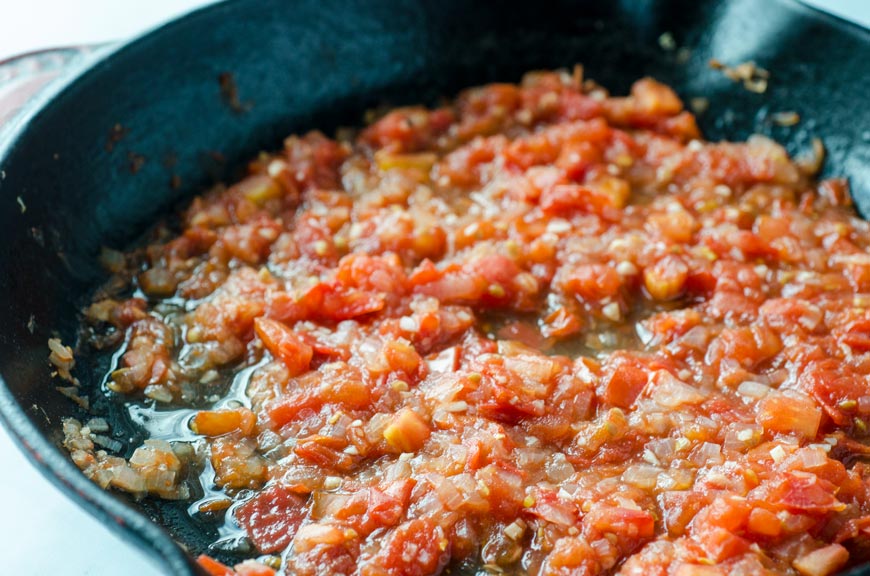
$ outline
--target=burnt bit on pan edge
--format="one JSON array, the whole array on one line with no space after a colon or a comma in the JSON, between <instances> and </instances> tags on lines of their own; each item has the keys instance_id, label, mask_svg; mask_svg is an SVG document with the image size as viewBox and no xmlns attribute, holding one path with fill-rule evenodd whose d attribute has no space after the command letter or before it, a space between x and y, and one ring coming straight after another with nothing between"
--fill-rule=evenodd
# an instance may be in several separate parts
<instances>
[{"instance_id":1,"label":"burnt bit on pan edge","mask_svg":"<svg viewBox=\"0 0 870 576\"><path fill-rule=\"evenodd\" d=\"M146 162L146 158L144 155L134 152L129 152L128 155L129 169L131 174L135 174L139 172L142 168Z\"/></svg>"},{"instance_id":2,"label":"burnt bit on pan edge","mask_svg":"<svg viewBox=\"0 0 870 576\"><path fill-rule=\"evenodd\" d=\"M239 97L237 84L232 73L228 72L222 72L218 78L222 99L234 113L243 114L252 108L252 102L242 102Z\"/></svg>"},{"instance_id":3,"label":"burnt bit on pan edge","mask_svg":"<svg viewBox=\"0 0 870 576\"><path fill-rule=\"evenodd\" d=\"M108 134L105 149L107 152L111 152L117 144L127 136L129 130L120 123L116 123L110 130Z\"/></svg>"}]
</instances>

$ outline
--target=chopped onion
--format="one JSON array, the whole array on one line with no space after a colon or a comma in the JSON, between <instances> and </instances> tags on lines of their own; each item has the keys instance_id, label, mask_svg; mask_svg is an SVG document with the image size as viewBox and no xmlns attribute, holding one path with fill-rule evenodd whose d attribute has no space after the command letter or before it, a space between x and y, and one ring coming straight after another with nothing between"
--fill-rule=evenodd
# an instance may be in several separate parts
<instances>
[{"instance_id":1,"label":"chopped onion","mask_svg":"<svg viewBox=\"0 0 870 576\"><path fill-rule=\"evenodd\" d=\"M652 390L651 399L661 406L667 408L674 408L686 404L698 404L704 400L706 397L693 387L681 381L668 372L663 370L659 370L653 376L651 380Z\"/></svg>"},{"instance_id":2,"label":"chopped onion","mask_svg":"<svg viewBox=\"0 0 870 576\"><path fill-rule=\"evenodd\" d=\"M772 389L768 386L759 382L753 381L744 381L738 386L737 390L739 394L745 397L755 399L761 398L770 393Z\"/></svg>"},{"instance_id":3,"label":"chopped onion","mask_svg":"<svg viewBox=\"0 0 870 576\"><path fill-rule=\"evenodd\" d=\"M803 555L795 560L792 564L798 572L804 576L828 576L837 572L849 561L849 553L842 545L834 543Z\"/></svg>"},{"instance_id":4,"label":"chopped onion","mask_svg":"<svg viewBox=\"0 0 870 576\"><path fill-rule=\"evenodd\" d=\"M700 466L722 464L724 460L721 449L721 445L708 442L704 442L697 448L693 452L691 456L691 460Z\"/></svg>"},{"instance_id":5,"label":"chopped onion","mask_svg":"<svg viewBox=\"0 0 870 576\"><path fill-rule=\"evenodd\" d=\"M463 495L459 491L453 484L450 479L437 474L434 474L429 477L429 481L432 485L436 493L446 508L450 510L456 510L460 508L464 501Z\"/></svg>"},{"instance_id":6,"label":"chopped onion","mask_svg":"<svg viewBox=\"0 0 870 576\"><path fill-rule=\"evenodd\" d=\"M628 467L622 475L622 480L627 483L641 489L648 490L653 488L657 485L658 478L662 471L658 467L645 464L637 464Z\"/></svg>"},{"instance_id":7,"label":"chopped onion","mask_svg":"<svg viewBox=\"0 0 870 576\"><path fill-rule=\"evenodd\" d=\"M798 450L796 454L799 458L802 466L805 469L811 469L820 467L826 465L829 460L826 451L818 447L808 446L799 450Z\"/></svg>"},{"instance_id":8,"label":"chopped onion","mask_svg":"<svg viewBox=\"0 0 870 576\"><path fill-rule=\"evenodd\" d=\"M322 524L307 524L300 527L293 540L293 550L297 553L303 553L309 551L317 546L322 544L327 546L341 544L345 539L345 535L343 531L335 527Z\"/></svg>"},{"instance_id":9,"label":"chopped onion","mask_svg":"<svg viewBox=\"0 0 870 576\"><path fill-rule=\"evenodd\" d=\"M545 471L548 479L553 483L558 484L568 479L575 473L575 469L567 459L563 453L555 453L547 462L545 466Z\"/></svg>"}]
</instances>

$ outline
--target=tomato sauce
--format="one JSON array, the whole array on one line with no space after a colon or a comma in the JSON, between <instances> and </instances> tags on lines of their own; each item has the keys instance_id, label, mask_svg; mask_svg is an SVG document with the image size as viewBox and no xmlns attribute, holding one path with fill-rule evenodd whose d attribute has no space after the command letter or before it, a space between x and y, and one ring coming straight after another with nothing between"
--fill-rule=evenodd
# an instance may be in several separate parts
<instances>
[{"instance_id":1,"label":"tomato sauce","mask_svg":"<svg viewBox=\"0 0 870 576\"><path fill-rule=\"evenodd\" d=\"M868 423L870 419L870 227L853 212L845 179L816 181L806 163L792 160L777 143L759 136L742 143L706 142L675 92L650 78L637 81L627 97L615 97L575 74L536 71L517 84L495 84L467 90L446 107L393 109L357 133L331 139L317 132L287 138L282 150L253 159L243 180L196 198L175 226L161 225L148 245L114 261L113 285L86 312L94 342L119 352L107 393L159 406L191 408L189 438L207 459L203 485L222 498L227 524L242 529L262 560L237 566L238 574L428 575L466 564L494 573L557 575L831 574L864 559L870 523ZM183 475L167 476L158 493L141 458L126 465L147 482L118 482L103 458L71 439L80 466L108 486L170 497ZM249 375L243 394L232 402L217 399L242 369ZM206 557L201 563L214 574L237 573Z\"/></svg>"}]
</instances>

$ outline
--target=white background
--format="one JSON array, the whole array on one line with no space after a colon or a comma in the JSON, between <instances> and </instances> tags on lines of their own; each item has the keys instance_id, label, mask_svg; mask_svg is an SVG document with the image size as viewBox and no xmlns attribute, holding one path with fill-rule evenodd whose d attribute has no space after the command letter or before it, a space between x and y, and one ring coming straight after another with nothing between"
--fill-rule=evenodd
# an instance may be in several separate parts
<instances>
[{"instance_id":1,"label":"white background","mask_svg":"<svg viewBox=\"0 0 870 576\"><path fill-rule=\"evenodd\" d=\"M168 19L211 2L204 0L3 0L0 4L0 59L18 53L38 48L79 44L120 39L134 35ZM866 0L808 0L809 3L846 16L870 27L870 2Z\"/></svg>"},{"instance_id":2,"label":"white background","mask_svg":"<svg viewBox=\"0 0 870 576\"><path fill-rule=\"evenodd\" d=\"M0 462L5 470L0 477L3 517L0 539L3 559L3 573L18 576L39 576L49 574L76 576L113 576L121 573L132 576L160 576L157 568L131 546L118 538L118 527L101 525L66 498L36 472L13 445L6 433L0 428ZM15 54L41 48L92 43L121 39L137 34L173 17L210 2L199 0L4 0L5 6L0 9L0 60ZM813 4L870 26L870 0L809 0Z\"/></svg>"}]
</instances>

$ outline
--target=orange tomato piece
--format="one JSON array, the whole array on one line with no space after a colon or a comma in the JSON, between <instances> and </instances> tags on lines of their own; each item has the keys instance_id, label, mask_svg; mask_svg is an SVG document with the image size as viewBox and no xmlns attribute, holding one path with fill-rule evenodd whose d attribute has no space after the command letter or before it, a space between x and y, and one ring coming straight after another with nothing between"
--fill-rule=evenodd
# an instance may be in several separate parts
<instances>
[{"instance_id":1,"label":"orange tomato piece","mask_svg":"<svg viewBox=\"0 0 870 576\"><path fill-rule=\"evenodd\" d=\"M233 410L225 410L201 411L196 414L191 421L190 426L194 433L212 437L227 434L238 430L245 436L249 436L255 430L256 416L246 407Z\"/></svg>"},{"instance_id":2,"label":"orange tomato piece","mask_svg":"<svg viewBox=\"0 0 870 576\"><path fill-rule=\"evenodd\" d=\"M383 430L383 435L389 446L397 452L414 452L422 447L430 433L430 428L420 415L408 408L404 408L392 418L392 422Z\"/></svg>"},{"instance_id":3,"label":"orange tomato piece","mask_svg":"<svg viewBox=\"0 0 870 576\"><path fill-rule=\"evenodd\" d=\"M261 317L257 317L254 322L255 332L272 355L283 362L287 367L292 377L306 372L309 368L313 353L312 347L307 344L294 332L278 321Z\"/></svg>"}]
</instances>

